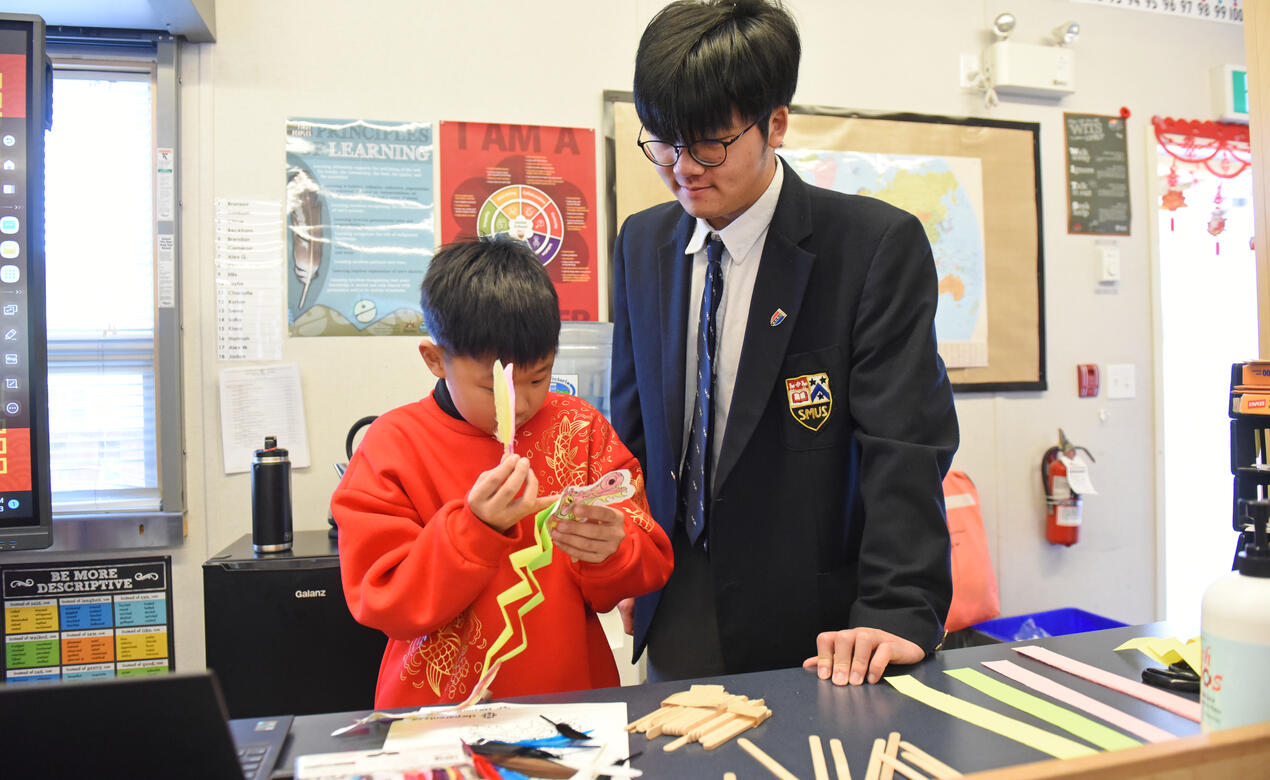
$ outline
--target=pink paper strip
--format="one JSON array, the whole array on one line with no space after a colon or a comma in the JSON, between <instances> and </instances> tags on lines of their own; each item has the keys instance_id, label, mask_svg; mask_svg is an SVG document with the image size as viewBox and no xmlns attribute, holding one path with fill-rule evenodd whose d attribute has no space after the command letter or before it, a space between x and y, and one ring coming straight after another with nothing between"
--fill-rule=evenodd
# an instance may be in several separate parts
<instances>
[{"instance_id":1,"label":"pink paper strip","mask_svg":"<svg viewBox=\"0 0 1270 780\"><path fill-rule=\"evenodd\" d=\"M1156 726L1024 668L1007 660L981 662L985 667L1045 695L1083 711L1147 741L1156 743L1175 739L1176 736Z\"/></svg>"},{"instance_id":2,"label":"pink paper strip","mask_svg":"<svg viewBox=\"0 0 1270 780\"><path fill-rule=\"evenodd\" d=\"M1157 706L1196 722L1200 722L1200 704L1181 697L1081 662L1038 646L1025 646L1012 648L1017 652L1058 669Z\"/></svg>"}]
</instances>

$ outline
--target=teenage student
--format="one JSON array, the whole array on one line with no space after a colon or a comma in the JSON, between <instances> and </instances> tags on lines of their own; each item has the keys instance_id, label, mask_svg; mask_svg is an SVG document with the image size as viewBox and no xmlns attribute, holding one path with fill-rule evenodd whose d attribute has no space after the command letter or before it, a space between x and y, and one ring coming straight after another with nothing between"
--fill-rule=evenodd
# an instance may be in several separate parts
<instances>
[{"instance_id":1,"label":"teenage student","mask_svg":"<svg viewBox=\"0 0 1270 780\"><path fill-rule=\"evenodd\" d=\"M682 0L666 6L647 24L636 54L633 100L643 127L637 141L675 199L627 218L615 243L612 419L617 432L643 464L652 514L673 539L675 570L666 586L633 602L636 656L647 646L650 679L671 679L803 665L837 684L876 682L889 664L917 663L940 643L952 592L941 482L959 442L953 396L933 330L938 285L931 250L918 219L881 201L808 186L776 154L787 131L801 50L795 22L783 7L763 0Z\"/></svg>"},{"instance_id":2,"label":"teenage student","mask_svg":"<svg viewBox=\"0 0 1270 780\"><path fill-rule=\"evenodd\" d=\"M673 565L669 541L648 511L640 466L601 414L580 398L548 392L560 326L557 296L549 277L533 251L519 241L462 241L436 253L421 285L421 304L430 337L420 344L421 356L438 381L429 396L381 415L367 430L331 500L332 515L339 527L342 583L353 617L389 636L375 691L375 708L387 708L463 701L482 675L485 655L507 622L497 596L521 581L508 555L533 544L534 514L549 505L566 486L588 485L612 470L629 469L636 490L633 498L611 505L575 505L574 514L581 522L559 522L550 533L555 550L550 564L533 572L546 599L523 618L528 648L503 663L489 691L496 698L617 685L619 680L612 652L597 616L625 599L663 586ZM492 436L496 425L492 367L496 358L513 365L515 400L514 455Z\"/></svg>"}]
</instances>

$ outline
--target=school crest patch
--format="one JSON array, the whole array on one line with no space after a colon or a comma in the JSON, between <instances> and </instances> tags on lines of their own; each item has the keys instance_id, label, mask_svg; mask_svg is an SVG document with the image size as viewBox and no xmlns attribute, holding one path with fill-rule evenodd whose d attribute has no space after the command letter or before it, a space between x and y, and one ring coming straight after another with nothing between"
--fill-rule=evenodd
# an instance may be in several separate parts
<instances>
[{"instance_id":1,"label":"school crest patch","mask_svg":"<svg viewBox=\"0 0 1270 780\"><path fill-rule=\"evenodd\" d=\"M789 409L795 420L808 429L816 431L828 420L832 410L832 398L827 373L817 373L785 379Z\"/></svg>"}]
</instances>

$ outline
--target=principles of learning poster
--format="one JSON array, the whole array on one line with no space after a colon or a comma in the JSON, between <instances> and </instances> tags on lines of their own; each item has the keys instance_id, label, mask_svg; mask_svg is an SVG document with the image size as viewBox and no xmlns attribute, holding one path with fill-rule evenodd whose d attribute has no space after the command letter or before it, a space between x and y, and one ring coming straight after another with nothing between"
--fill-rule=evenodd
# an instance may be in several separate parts
<instances>
[{"instance_id":1,"label":"principles of learning poster","mask_svg":"<svg viewBox=\"0 0 1270 780\"><path fill-rule=\"evenodd\" d=\"M464 238L508 234L527 243L537 254L556 286L563 320L592 321L599 317L599 297L596 210L595 135L592 129L494 123L440 122L440 176L439 225L442 244Z\"/></svg>"},{"instance_id":2,"label":"principles of learning poster","mask_svg":"<svg viewBox=\"0 0 1270 780\"><path fill-rule=\"evenodd\" d=\"M417 335L422 318L419 312L419 285L433 254L433 143L431 123L291 118L286 124L286 185L285 222L288 313L292 336Z\"/></svg>"}]
</instances>

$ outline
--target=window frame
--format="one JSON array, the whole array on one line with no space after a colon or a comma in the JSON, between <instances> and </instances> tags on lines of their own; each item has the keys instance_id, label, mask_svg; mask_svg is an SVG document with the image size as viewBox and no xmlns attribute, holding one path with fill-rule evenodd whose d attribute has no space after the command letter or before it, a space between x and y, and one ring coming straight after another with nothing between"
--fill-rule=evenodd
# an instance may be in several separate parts
<instances>
[{"instance_id":1,"label":"window frame","mask_svg":"<svg viewBox=\"0 0 1270 780\"><path fill-rule=\"evenodd\" d=\"M149 73L152 87L154 162L151 174L154 188L152 256L155 270L154 369L155 439L159 500L158 511L55 511L53 517L53 545L48 551L112 550L179 546L184 543L186 500L181 335L182 307L180 216L179 115L179 51L177 38L162 32L50 27L46 47L53 64L54 79L58 71ZM160 179L158 152L171 149L171 214L160 221ZM50 357L58 353L69 355L76 345L50 344Z\"/></svg>"}]
</instances>

